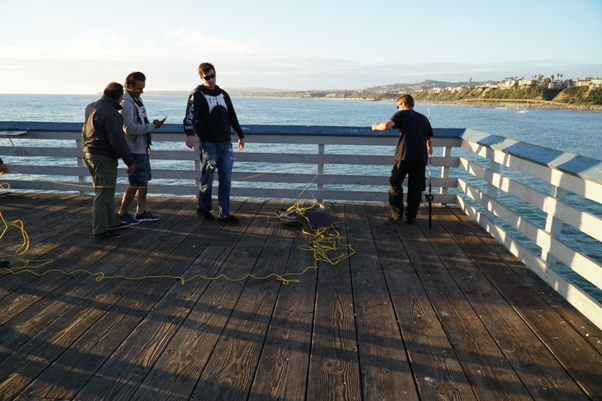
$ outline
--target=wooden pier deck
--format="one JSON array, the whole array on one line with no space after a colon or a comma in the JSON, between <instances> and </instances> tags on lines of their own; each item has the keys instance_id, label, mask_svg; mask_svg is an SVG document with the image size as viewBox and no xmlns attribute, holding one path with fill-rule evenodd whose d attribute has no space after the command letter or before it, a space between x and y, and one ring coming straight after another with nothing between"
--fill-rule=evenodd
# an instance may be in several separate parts
<instances>
[{"instance_id":1,"label":"wooden pier deck","mask_svg":"<svg viewBox=\"0 0 602 401\"><path fill-rule=\"evenodd\" d=\"M56 272L40 277L29 274L0 275L0 400L309 400L602 400L602 333L475 224L453 207L436 207L432 230L423 211L415 225L389 223L384 204L343 203L333 205L333 211L348 221L340 225L341 239L354 247L356 254L334 267L323 263L287 286L274 279L260 281L251 279L240 282L193 280L183 285L176 279L97 280L84 273L66 275ZM22 219L32 244L24 259L52 258L53 263L38 270L58 269L68 272L78 269L130 277L164 275L190 277L196 274L239 276L301 271L314 263L312 253L296 248L309 242L299 228L269 223L267 218L290 201L234 201L233 209L242 222L238 225L202 221L195 215L193 198L149 197L149 208L162 219L124 230L119 240L94 240L91 235L91 198L75 195L7 193L0 195L0 210L6 220ZM14 252L22 242L21 232L12 226L0 241L0 252Z\"/></svg>"}]
</instances>

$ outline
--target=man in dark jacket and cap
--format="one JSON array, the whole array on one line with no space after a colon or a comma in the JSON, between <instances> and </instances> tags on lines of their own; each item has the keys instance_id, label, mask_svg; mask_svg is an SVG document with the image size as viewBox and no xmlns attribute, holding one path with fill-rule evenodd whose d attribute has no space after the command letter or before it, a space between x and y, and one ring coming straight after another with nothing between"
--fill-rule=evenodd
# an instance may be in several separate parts
<instances>
[{"instance_id":1,"label":"man in dark jacket and cap","mask_svg":"<svg viewBox=\"0 0 602 401\"><path fill-rule=\"evenodd\" d=\"M127 227L132 224L122 222L116 212L115 203L115 192L117 173L118 158L122 159L127 166L127 173L132 174L135 169L135 161L124 136L123 127L123 119L119 111L124 92L123 86L113 81L105 89L101 98L97 101L88 105L85 111L85 121L82 132L84 159L92 178L95 190L95 195L93 205L93 234L95 238L117 238L121 236L113 230Z\"/></svg>"}]
</instances>

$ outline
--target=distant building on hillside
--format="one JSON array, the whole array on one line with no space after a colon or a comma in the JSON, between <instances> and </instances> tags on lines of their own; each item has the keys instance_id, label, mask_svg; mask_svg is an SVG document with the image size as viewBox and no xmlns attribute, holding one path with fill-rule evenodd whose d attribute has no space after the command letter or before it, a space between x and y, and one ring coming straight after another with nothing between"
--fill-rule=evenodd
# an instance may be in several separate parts
<instances>
[{"instance_id":1,"label":"distant building on hillside","mask_svg":"<svg viewBox=\"0 0 602 401\"><path fill-rule=\"evenodd\" d=\"M521 86L528 86L535 85L537 81L535 80L522 79L518 81L518 85Z\"/></svg>"},{"instance_id":2,"label":"distant building on hillside","mask_svg":"<svg viewBox=\"0 0 602 401\"><path fill-rule=\"evenodd\" d=\"M572 83L567 81L554 81L549 83L548 89L564 89L569 87L572 86Z\"/></svg>"},{"instance_id":3,"label":"distant building on hillside","mask_svg":"<svg viewBox=\"0 0 602 401\"><path fill-rule=\"evenodd\" d=\"M592 83L592 79L582 79L584 80L579 80L576 82L576 86L589 86L590 83Z\"/></svg>"}]
</instances>

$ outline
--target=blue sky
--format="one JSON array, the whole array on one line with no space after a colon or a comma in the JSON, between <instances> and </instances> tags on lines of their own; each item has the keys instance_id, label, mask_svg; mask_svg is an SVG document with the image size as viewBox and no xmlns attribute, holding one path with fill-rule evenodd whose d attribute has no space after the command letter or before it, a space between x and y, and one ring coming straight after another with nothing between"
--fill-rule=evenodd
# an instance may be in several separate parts
<instances>
[{"instance_id":1,"label":"blue sky","mask_svg":"<svg viewBox=\"0 0 602 401\"><path fill-rule=\"evenodd\" d=\"M216 65L219 85L224 88L261 87L296 90L323 89L352 89L396 83L414 83L429 79L451 81L501 80L505 77L562 74L566 78L602 77L602 0L504 0L457 0L453 2L440 0L303 1L273 0L200 1L110 0L90 2L83 0L0 0L0 93L38 93L95 94L111 81L122 82L129 72L139 70L147 74L147 90L190 90L200 82L197 72L199 62L210 61Z\"/></svg>"}]
</instances>

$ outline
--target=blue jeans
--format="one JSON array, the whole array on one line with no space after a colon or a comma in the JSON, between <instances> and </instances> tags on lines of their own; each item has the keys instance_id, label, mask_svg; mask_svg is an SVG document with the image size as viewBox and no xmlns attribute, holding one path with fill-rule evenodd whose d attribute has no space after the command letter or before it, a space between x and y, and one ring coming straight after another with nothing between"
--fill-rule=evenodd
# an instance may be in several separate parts
<instances>
[{"instance_id":1,"label":"blue jeans","mask_svg":"<svg viewBox=\"0 0 602 401\"><path fill-rule=\"evenodd\" d=\"M199 189L197 209L208 212L212 210L212 186L215 170L219 170L218 203L218 218L224 218L230 216L230 195L232 176L232 170L235 159L231 141L224 142L200 142L201 152L202 174Z\"/></svg>"}]
</instances>

